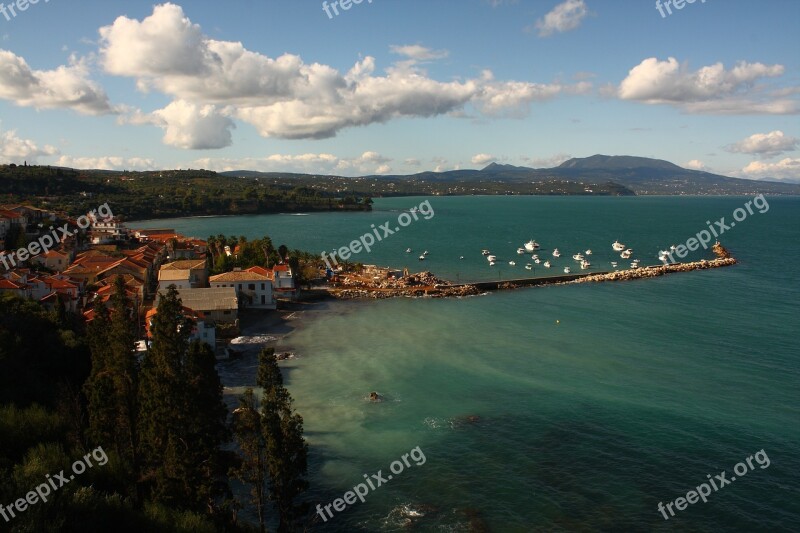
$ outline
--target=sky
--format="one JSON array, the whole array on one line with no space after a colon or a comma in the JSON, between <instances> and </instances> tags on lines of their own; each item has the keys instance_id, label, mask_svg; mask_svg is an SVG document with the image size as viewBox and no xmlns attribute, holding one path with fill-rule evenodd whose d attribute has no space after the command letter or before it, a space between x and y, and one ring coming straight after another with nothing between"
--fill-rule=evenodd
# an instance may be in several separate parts
<instances>
[{"instance_id":1,"label":"sky","mask_svg":"<svg viewBox=\"0 0 800 533\"><path fill-rule=\"evenodd\" d=\"M800 180L800 0L457 0L293 0L197 0L169 3L134 0L0 0L0 162L127 170L190 168L300 172L344 175L400 174L482 167L492 162L541 168L555 166L569 158L600 154L642 156L668 160L684 167L751 179Z\"/></svg>"}]
</instances>

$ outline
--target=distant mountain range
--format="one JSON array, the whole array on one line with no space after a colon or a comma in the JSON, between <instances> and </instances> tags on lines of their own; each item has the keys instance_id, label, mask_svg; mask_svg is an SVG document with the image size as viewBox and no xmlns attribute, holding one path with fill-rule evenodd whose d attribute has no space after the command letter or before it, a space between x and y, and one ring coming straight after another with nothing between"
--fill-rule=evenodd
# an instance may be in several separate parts
<instances>
[{"instance_id":1,"label":"distant mountain range","mask_svg":"<svg viewBox=\"0 0 800 533\"><path fill-rule=\"evenodd\" d=\"M599 154L584 158L573 158L553 168L533 168L496 163L492 163L482 169L469 169L440 172L423 172L411 175L373 175L360 177L398 182L451 184L460 184L462 190L465 184L506 184L517 186L524 184L534 185L536 190L543 190L548 182L555 188L567 183L579 183L587 188L607 189L613 184L612 193L626 194L626 190L638 195L742 195L762 193L800 195L800 184L765 180L753 180L728 177L703 171L686 169L664 160L630 156L611 156ZM285 178L291 176L308 178L310 175L281 173L264 173L252 171L231 171L222 173L227 176Z\"/></svg>"}]
</instances>

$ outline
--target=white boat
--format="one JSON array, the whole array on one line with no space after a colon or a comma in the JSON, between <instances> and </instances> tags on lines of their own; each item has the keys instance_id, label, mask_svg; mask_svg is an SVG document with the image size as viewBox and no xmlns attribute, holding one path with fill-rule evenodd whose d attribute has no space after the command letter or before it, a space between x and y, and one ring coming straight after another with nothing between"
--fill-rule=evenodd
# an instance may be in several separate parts
<instances>
[{"instance_id":1,"label":"white boat","mask_svg":"<svg viewBox=\"0 0 800 533\"><path fill-rule=\"evenodd\" d=\"M495 266L496 262L495 264L495 261L490 261L489 264L491 266Z\"/></svg>"},{"instance_id":2,"label":"white boat","mask_svg":"<svg viewBox=\"0 0 800 533\"><path fill-rule=\"evenodd\" d=\"M577 261L581 261L585 258L584 257L582 254L578 253L578 254L573 255L573 259Z\"/></svg>"},{"instance_id":3,"label":"white boat","mask_svg":"<svg viewBox=\"0 0 800 533\"><path fill-rule=\"evenodd\" d=\"M523 255L524 253L525 255L525 249L521 247L520 246L517 250L517 254Z\"/></svg>"},{"instance_id":4,"label":"white boat","mask_svg":"<svg viewBox=\"0 0 800 533\"><path fill-rule=\"evenodd\" d=\"M616 261L612 261L611 264L612 267L615 268L617 267L618 263Z\"/></svg>"},{"instance_id":5,"label":"white boat","mask_svg":"<svg viewBox=\"0 0 800 533\"><path fill-rule=\"evenodd\" d=\"M526 264L525 268L528 270L532 270L532 265L530 264Z\"/></svg>"},{"instance_id":6,"label":"white boat","mask_svg":"<svg viewBox=\"0 0 800 533\"><path fill-rule=\"evenodd\" d=\"M533 260L539 259L539 256L537 254L533 254L532 257Z\"/></svg>"},{"instance_id":7,"label":"white boat","mask_svg":"<svg viewBox=\"0 0 800 533\"><path fill-rule=\"evenodd\" d=\"M488 255L487 258L488 261L493 262L497 259L495 255Z\"/></svg>"},{"instance_id":8,"label":"white boat","mask_svg":"<svg viewBox=\"0 0 800 533\"><path fill-rule=\"evenodd\" d=\"M490 253L490 251L485 249L484 248L481 252L483 256L488 256Z\"/></svg>"},{"instance_id":9,"label":"white boat","mask_svg":"<svg viewBox=\"0 0 800 533\"><path fill-rule=\"evenodd\" d=\"M632 269L636 269L640 268L640 265L637 263L631 263L630 268Z\"/></svg>"},{"instance_id":10,"label":"white boat","mask_svg":"<svg viewBox=\"0 0 800 533\"><path fill-rule=\"evenodd\" d=\"M669 254L670 253L664 250L660 250L658 254L658 259L663 261L669 258Z\"/></svg>"},{"instance_id":11,"label":"white boat","mask_svg":"<svg viewBox=\"0 0 800 533\"><path fill-rule=\"evenodd\" d=\"M591 265L592 264L588 261L584 260L580 263L581 269L588 269Z\"/></svg>"},{"instance_id":12,"label":"white boat","mask_svg":"<svg viewBox=\"0 0 800 533\"><path fill-rule=\"evenodd\" d=\"M616 241L612 244L612 249L619 252L625 250L625 245Z\"/></svg>"},{"instance_id":13,"label":"white boat","mask_svg":"<svg viewBox=\"0 0 800 533\"><path fill-rule=\"evenodd\" d=\"M463 260L464 258L464 256L460 256L460 258L458 259Z\"/></svg>"},{"instance_id":14,"label":"white boat","mask_svg":"<svg viewBox=\"0 0 800 533\"><path fill-rule=\"evenodd\" d=\"M536 264L540 264L541 262L541 260L537 258L537 259L534 260L535 265Z\"/></svg>"},{"instance_id":15,"label":"white boat","mask_svg":"<svg viewBox=\"0 0 800 533\"><path fill-rule=\"evenodd\" d=\"M587 249L585 252L586 255L592 255L592 251L591 249Z\"/></svg>"},{"instance_id":16,"label":"white boat","mask_svg":"<svg viewBox=\"0 0 800 533\"><path fill-rule=\"evenodd\" d=\"M551 266L550 262L549 261L545 261L543 265L544 265L545 268L550 268Z\"/></svg>"},{"instance_id":17,"label":"white boat","mask_svg":"<svg viewBox=\"0 0 800 533\"><path fill-rule=\"evenodd\" d=\"M529 252L539 249L540 245L533 239L530 240L530 241L524 244L525 249Z\"/></svg>"},{"instance_id":18,"label":"white boat","mask_svg":"<svg viewBox=\"0 0 800 533\"><path fill-rule=\"evenodd\" d=\"M571 271L570 267L566 266L568 267L564 267L564 270L563 270L565 274L569 274Z\"/></svg>"},{"instance_id":19,"label":"white boat","mask_svg":"<svg viewBox=\"0 0 800 533\"><path fill-rule=\"evenodd\" d=\"M424 251L422 255L426 256L430 253L427 251L428 250Z\"/></svg>"},{"instance_id":20,"label":"white boat","mask_svg":"<svg viewBox=\"0 0 800 533\"><path fill-rule=\"evenodd\" d=\"M632 254L632 250L628 249L619 254L622 259L628 259L630 258Z\"/></svg>"},{"instance_id":21,"label":"white boat","mask_svg":"<svg viewBox=\"0 0 800 533\"><path fill-rule=\"evenodd\" d=\"M426 259L427 258L423 255L420 255L419 258L420 261L422 261Z\"/></svg>"},{"instance_id":22,"label":"white boat","mask_svg":"<svg viewBox=\"0 0 800 533\"><path fill-rule=\"evenodd\" d=\"M515 266L517 264L513 261L509 261L509 265L511 266Z\"/></svg>"},{"instance_id":23,"label":"white boat","mask_svg":"<svg viewBox=\"0 0 800 533\"><path fill-rule=\"evenodd\" d=\"M557 248L555 250L554 248L553 254L552 252L553 257L557 258L561 256L561 254Z\"/></svg>"},{"instance_id":24,"label":"white boat","mask_svg":"<svg viewBox=\"0 0 800 533\"><path fill-rule=\"evenodd\" d=\"M407 248L406 251L406 253L412 253L412 249L411 248Z\"/></svg>"},{"instance_id":25,"label":"white boat","mask_svg":"<svg viewBox=\"0 0 800 533\"><path fill-rule=\"evenodd\" d=\"M633 263L638 264L642 261L639 259L634 259L632 262Z\"/></svg>"},{"instance_id":26,"label":"white boat","mask_svg":"<svg viewBox=\"0 0 800 533\"><path fill-rule=\"evenodd\" d=\"M670 247L670 251L676 251L677 248L676 245L671 245Z\"/></svg>"}]
</instances>

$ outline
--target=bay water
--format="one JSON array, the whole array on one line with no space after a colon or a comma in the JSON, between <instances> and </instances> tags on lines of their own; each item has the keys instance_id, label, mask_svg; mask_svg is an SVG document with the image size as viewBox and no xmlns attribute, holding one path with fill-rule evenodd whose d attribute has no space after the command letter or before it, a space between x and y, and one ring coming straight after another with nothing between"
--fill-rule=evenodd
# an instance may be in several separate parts
<instances>
[{"instance_id":1,"label":"bay water","mask_svg":"<svg viewBox=\"0 0 800 533\"><path fill-rule=\"evenodd\" d=\"M800 303L800 198L769 198L766 213L755 210L719 237L740 262L735 266L628 282L552 286L499 292L460 299L406 299L324 303L279 343L300 356L282 364L297 410L303 415L311 453L309 498L326 504L380 470L386 481L360 501L316 526L321 531L800 531ZM615 239L626 244L644 264L657 264L657 251L688 240L722 216L729 227L735 211L752 197L428 197L376 199L373 212L171 219L130 223L135 228L164 227L202 238L221 233L256 238L268 233L275 243L315 252L343 247L388 221L393 233L353 260L433 273L454 281L509 279L560 273L565 265L581 270L571 256L591 248L592 271L610 270L612 259L628 267L610 247ZM665 518L658 509L724 471L731 483ZM518 255L515 250L533 237L543 246L536 254L553 262L553 269L524 270L532 254ZM224 376L232 392L254 383L255 366L249 363ZM400 228L397 216L427 201L435 215ZM769 462L751 459L745 475L734 474L734 467L762 450ZM395 476L389 467L418 446L419 452ZM480 252L486 248L499 257L492 268ZM689 254L688 260L713 257L703 248ZM385 401L369 402L369 392L378 391ZM551 258L555 246L563 253L559 260Z\"/></svg>"}]
</instances>

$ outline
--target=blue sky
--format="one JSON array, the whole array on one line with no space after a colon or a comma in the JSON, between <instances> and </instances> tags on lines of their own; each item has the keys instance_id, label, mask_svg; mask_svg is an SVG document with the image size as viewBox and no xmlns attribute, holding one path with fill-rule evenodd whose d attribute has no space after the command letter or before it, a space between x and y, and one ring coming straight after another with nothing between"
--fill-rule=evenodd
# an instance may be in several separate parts
<instances>
[{"instance_id":1,"label":"blue sky","mask_svg":"<svg viewBox=\"0 0 800 533\"><path fill-rule=\"evenodd\" d=\"M0 163L23 161L89 168L141 169L170 168L250 169L355 175L390 174L482 167L492 161L538 167L599 153L663 158L684 166L749 178L800 179L800 1L698 0L660 12L652 0L365 0L329 18L321 1L229 0L156 4L135 0L40 0L22 12L2 0L8 17L0 13Z\"/></svg>"}]
</instances>

